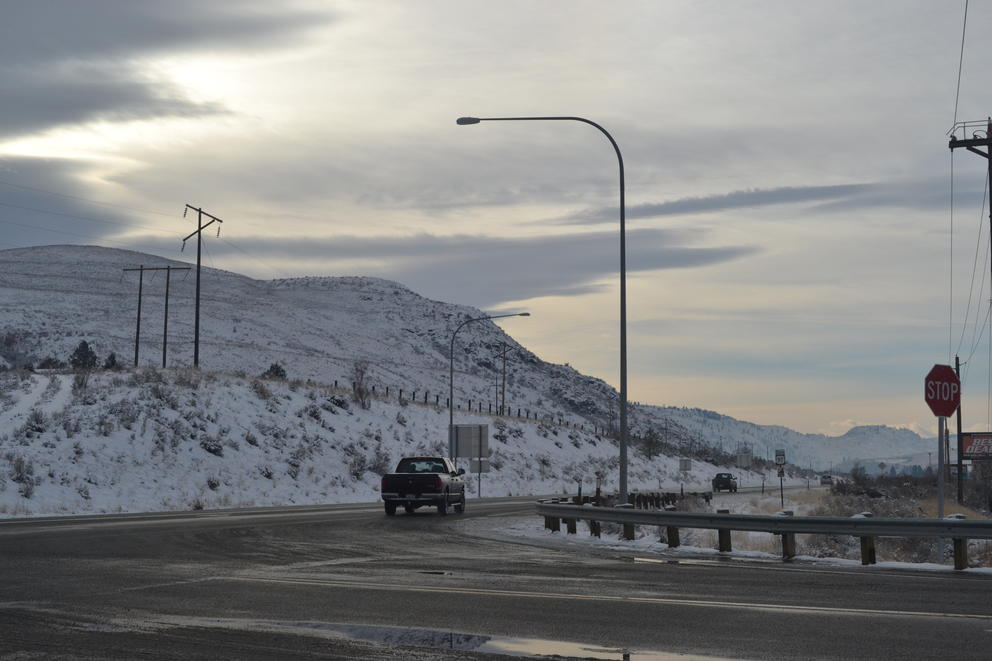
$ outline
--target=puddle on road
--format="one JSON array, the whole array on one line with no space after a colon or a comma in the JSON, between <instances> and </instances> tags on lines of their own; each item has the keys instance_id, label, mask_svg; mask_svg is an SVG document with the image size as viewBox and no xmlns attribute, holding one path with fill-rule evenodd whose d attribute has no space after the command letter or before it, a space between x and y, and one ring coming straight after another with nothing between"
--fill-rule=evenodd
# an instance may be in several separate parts
<instances>
[{"instance_id":1,"label":"puddle on road","mask_svg":"<svg viewBox=\"0 0 992 661\"><path fill-rule=\"evenodd\" d=\"M315 632L330 633L360 641L391 645L403 645L441 649L448 649L531 658L570 657L574 658L621 661L720 661L719 657L672 653L658 651L597 646L593 644L527 638L495 637L433 630L398 627L349 625L313 622L283 622L267 621L260 623L273 628L308 629Z\"/></svg>"}]
</instances>

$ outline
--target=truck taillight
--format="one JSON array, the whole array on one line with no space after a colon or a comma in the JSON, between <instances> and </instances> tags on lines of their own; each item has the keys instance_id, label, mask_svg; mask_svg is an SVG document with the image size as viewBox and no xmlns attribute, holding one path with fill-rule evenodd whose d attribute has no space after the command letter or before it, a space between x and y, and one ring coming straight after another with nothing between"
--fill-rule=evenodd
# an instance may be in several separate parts
<instances>
[{"instance_id":1,"label":"truck taillight","mask_svg":"<svg viewBox=\"0 0 992 661\"><path fill-rule=\"evenodd\" d=\"M435 479L434 488L436 491L440 491L442 488L442 481L440 475L435 475Z\"/></svg>"},{"instance_id":2,"label":"truck taillight","mask_svg":"<svg viewBox=\"0 0 992 661\"><path fill-rule=\"evenodd\" d=\"M386 479L384 475L381 479L380 488L380 492L385 491L385 487Z\"/></svg>"}]
</instances>

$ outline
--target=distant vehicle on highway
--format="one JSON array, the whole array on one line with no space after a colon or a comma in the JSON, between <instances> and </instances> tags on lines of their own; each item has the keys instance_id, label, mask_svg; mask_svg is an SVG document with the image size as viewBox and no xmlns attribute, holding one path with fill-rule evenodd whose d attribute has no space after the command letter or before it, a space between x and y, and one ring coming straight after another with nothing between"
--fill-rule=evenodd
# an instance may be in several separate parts
<instances>
[{"instance_id":1,"label":"distant vehicle on highway","mask_svg":"<svg viewBox=\"0 0 992 661\"><path fill-rule=\"evenodd\" d=\"M831 485L835 482L832 475L822 475L820 479L820 485Z\"/></svg>"},{"instance_id":2,"label":"distant vehicle on highway","mask_svg":"<svg viewBox=\"0 0 992 661\"><path fill-rule=\"evenodd\" d=\"M439 514L446 515L449 505L454 507L455 512L462 513L465 508L465 485L461 476L465 473L464 469L456 470L449 458L428 456L404 457L399 462L394 473L383 475L381 482L381 496L384 502L385 513L390 516L395 515L397 508L402 505L406 513L411 514L418 508L424 506L436 506Z\"/></svg>"},{"instance_id":3,"label":"distant vehicle on highway","mask_svg":"<svg viewBox=\"0 0 992 661\"><path fill-rule=\"evenodd\" d=\"M731 492L737 492L737 480L731 473L719 473L712 479L712 491L717 492L724 490Z\"/></svg>"}]
</instances>

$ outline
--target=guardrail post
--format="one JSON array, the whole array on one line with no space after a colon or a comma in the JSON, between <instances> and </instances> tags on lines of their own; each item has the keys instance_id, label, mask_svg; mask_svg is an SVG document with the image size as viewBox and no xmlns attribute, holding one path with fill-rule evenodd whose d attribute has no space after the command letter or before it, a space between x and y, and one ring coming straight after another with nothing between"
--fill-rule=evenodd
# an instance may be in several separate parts
<instances>
[{"instance_id":1,"label":"guardrail post","mask_svg":"<svg viewBox=\"0 0 992 661\"><path fill-rule=\"evenodd\" d=\"M967 568L967 538L952 538L953 548L953 557L955 570L963 570ZM953 514L946 517L947 519L962 520L967 517L962 514ZM937 543L942 543L940 539Z\"/></svg>"},{"instance_id":2,"label":"guardrail post","mask_svg":"<svg viewBox=\"0 0 992 661\"><path fill-rule=\"evenodd\" d=\"M796 553L795 533L783 532L781 535L783 561L788 561L795 557ZM783 510L780 515L787 516L793 516L794 512L791 510Z\"/></svg>"},{"instance_id":3,"label":"guardrail post","mask_svg":"<svg viewBox=\"0 0 992 661\"><path fill-rule=\"evenodd\" d=\"M962 570L967 569L968 564L967 557L967 544L968 540L964 538L953 538L953 548L954 566L955 570Z\"/></svg>"},{"instance_id":4,"label":"guardrail post","mask_svg":"<svg viewBox=\"0 0 992 661\"><path fill-rule=\"evenodd\" d=\"M679 528L672 526L668 526L666 529L666 537L669 548L676 548L680 546L680 533Z\"/></svg>"},{"instance_id":5,"label":"guardrail post","mask_svg":"<svg viewBox=\"0 0 992 661\"><path fill-rule=\"evenodd\" d=\"M599 538L601 537L601 523L595 520L591 520L587 523L589 523L590 535Z\"/></svg>"},{"instance_id":6,"label":"guardrail post","mask_svg":"<svg viewBox=\"0 0 992 661\"><path fill-rule=\"evenodd\" d=\"M722 528L718 530L718 548L719 552L732 552L731 535L731 530ZM721 509L716 511L719 514L728 514L731 512L727 509Z\"/></svg>"},{"instance_id":7,"label":"guardrail post","mask_svg":"<svg viewBox=\"0 0 992 661\"><path fill-rule=\"evenodd\" d=\"M577 533L577 520L573 518L568 518L570 519L565 519L567 533L573 535Z\"/></svg>"},{"instance_id":8,"label":"guardrail post","mask_svg":"<svg viewBox=\"0 0 992 661\"><path fill-rule=\"evenodd\" d=\"M872 536L860 536L861 559L862 565L876 564L876 559L875 538ZM870 512L861 512L859 516L865 518L870 518L874 515Z\"/></svg>"},{"instance_id":9,"label":"guardrail post","mask_svg":"<svg viewBox=\"0 0 992 661\"><path fill-rule=\"evenodd\" d=\"M635 538L635 524L623 524L623 528L622 539L629 541L633 541ZM629 504L617 505L618 508L631 508L635 507L632 504L628 503Z\"/></svg>"},{"instance_id":10,"label":"guardrail post","mask_svg":"<svg viewBox=\"0 0 992 661\"><path fill-rule=\"evenodd\" d=\"M876 564L875 537L860 537L861 557L862 565Z\"/></svg>"}]
</instances>

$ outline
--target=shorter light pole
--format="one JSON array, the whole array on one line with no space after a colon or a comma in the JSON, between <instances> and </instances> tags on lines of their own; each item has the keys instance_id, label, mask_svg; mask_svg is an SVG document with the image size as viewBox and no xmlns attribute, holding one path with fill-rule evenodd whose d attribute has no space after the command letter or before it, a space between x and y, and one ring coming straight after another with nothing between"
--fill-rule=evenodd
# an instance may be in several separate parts
<instances>
[{"instance_id":1,"label":"shorter light pole","mask_svg":"<svg viewBox=\"0 0 992 661\"><path fill-rule=\"evenodd\" d=\"M453 359L454 353L454 344L457 334L463 327L472 322L517 316L526 317L530 316L529 312L518 313L499 315L494 315L470 318L462 322L454 331L451 338L449 354L449 458L455 461L455 440L453 428L453 412L454 408L453 389L454 367Z\"/></svg>"}]
</instances>

